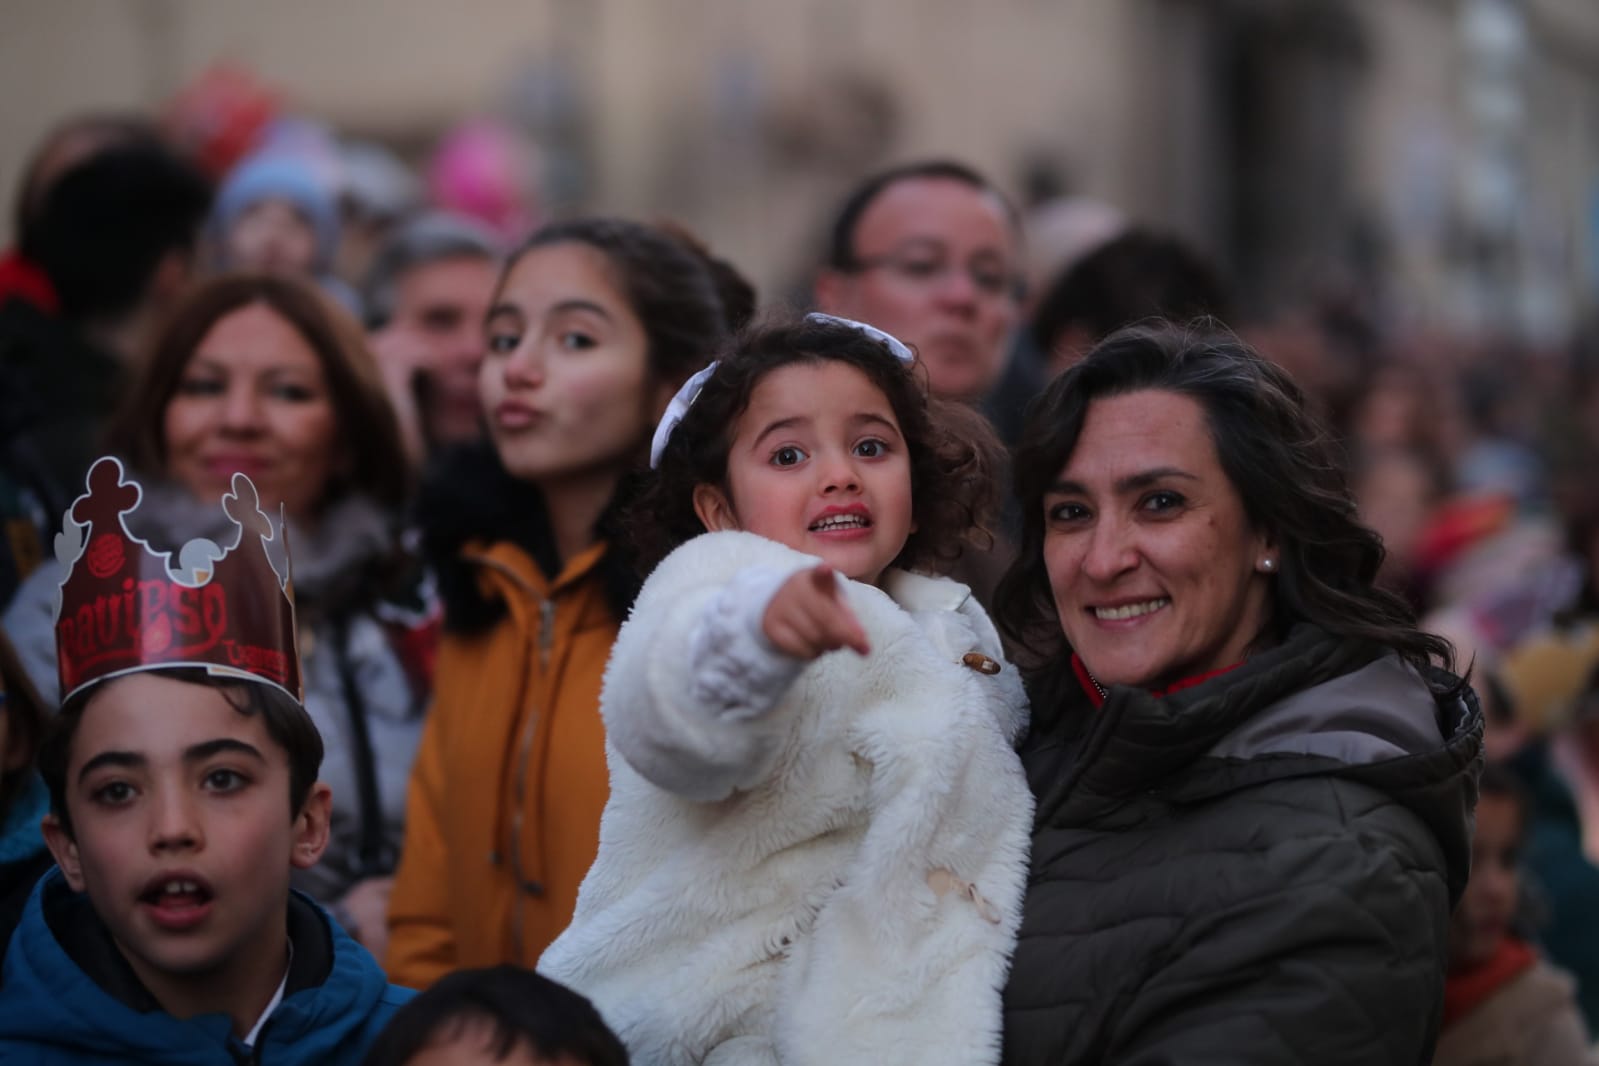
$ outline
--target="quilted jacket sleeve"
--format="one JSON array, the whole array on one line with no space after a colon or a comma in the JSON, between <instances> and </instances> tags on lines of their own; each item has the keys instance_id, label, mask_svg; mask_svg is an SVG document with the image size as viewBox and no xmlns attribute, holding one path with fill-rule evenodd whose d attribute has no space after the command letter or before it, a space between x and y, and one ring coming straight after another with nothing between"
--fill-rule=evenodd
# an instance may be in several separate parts
<instances>
[{"instance_id":1,"label":"quilted jacket sleeve","mask_svg":"<svg viewBox=\"0 0 1599 1066\"><path fill-rule=\"evenodd\" d=\"M1351 826L1347 834L1328 840L1316 866L1332 875L1309 879L1286 870L1252 885L1227 885L1231 905L1190 917L1159 969L1144 983L1116 1025L1106 1062L1124 1066L1198 1066L1202 1064L1367 1064L1371 1066L1409 1066L1430 1061L1441 1012L1448 911L1446 884L1421 853L1421 825L1408 826L1409 816L1389 806L1380 825ZM1201 873L1194 884L1196 891L1206 890Z\"/></svg>"}]
</instances>

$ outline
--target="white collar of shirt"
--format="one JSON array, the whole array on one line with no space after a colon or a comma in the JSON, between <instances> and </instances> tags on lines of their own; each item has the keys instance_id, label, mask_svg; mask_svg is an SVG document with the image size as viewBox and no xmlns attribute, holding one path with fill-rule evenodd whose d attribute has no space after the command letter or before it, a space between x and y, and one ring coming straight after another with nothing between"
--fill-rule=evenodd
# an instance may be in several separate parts
<instances>
[{"instance_id":1,"label":"white collar of shirt","mask_svg":"<svg viewBox=\"0 0 1599 1066\"><path fill-rule=\"evenodd\" d=\"M246 1048L253 1048L264 1025L280 1004L284 996L289 971L292 966L293 954L293 944L291 939L288 944L288 958L283 977L270 1001L242 1042Z\"/></svg>"}]
</instances>

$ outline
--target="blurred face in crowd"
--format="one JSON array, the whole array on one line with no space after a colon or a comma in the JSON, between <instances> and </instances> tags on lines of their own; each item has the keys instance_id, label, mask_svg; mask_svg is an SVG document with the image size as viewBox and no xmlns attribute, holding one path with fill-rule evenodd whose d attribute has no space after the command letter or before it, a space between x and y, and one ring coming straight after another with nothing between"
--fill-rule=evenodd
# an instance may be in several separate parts
<instances>
[{"instance_id":1,"label":"blurred face in crowd","mask_svg":"<svg viewBox=\"0 0 1599 1066\"><path fill-rule=\"evenodd\" d=\"M256 269L285 274L310 274L316 265L317 241L314 225L292 204L282 199L266 198L252 205L240 213L224 236L226 260L235 269Z\"/></svg>"},{"instance_id":2,"label":"blurred face in crowd","mask_svg":"<svg viewBox=\"0 0 1599 1066\"><path fill-rule=\"evenodd\" d=\"M1404 449L1418 443L1425 417L1427 413L1421 379L1411 370L1402 366L1389 366L1379 371L1357 408L1354 429L1360 444L1369 449L1389 448Z\"/></svg>"},{"instance_id":3,"label":"blurred face in crowd","mask_svg":"<svg viewBox=\"0 0 1599 1066\"><path fill-rule=\"evenodd\" d=\"M392 326L416 337L429 353L423 387L423 416L427 438L434 447L472 441L480 437L482 412L477 375L484 351L484 328L498 269L489 258L458 256L420 264L398 278Z\"/></svg>"},{"instance_id":4,"label":"blurred face in crowd","mask_svg":"<svg viewBox=\"0 0 1599 1066\"><path fill-rule=\"evenodd\" d=\"M816 283L817 303L823 311L865 321L913 345L926 368L932 391L942 397L978 400L996 384L1003 370L1008 340L1020 314L1015 282L1021 269L1017 239L1002 203L995 196L957 180L946 178L911 178L892 184L871 201L859 219L853 236L854 270L825 270Z\"/></svg>"},{"instance_id":5,"label":"blurred face in crowd","mask_svg":"<svg viewBox=\"0 0 1599 1066\"><path fill-rule=\"evenodd\" d=\"M1045 492L1043 556L1064 637L1099 683L1158 688L1240 662L1269 621L1269 567L1278 555L1268 537L1251 527L1239 495L1221 467L1202 405L1186 396L1158 389L1096 399L1088 410L1079 440L1051 489Z\"/></svg>"},{"instance_id":6,"label":"blurred face in crowd","mask_svg":"<svg viewBox=\"0 0 1599 1066\"><path fill-rule=\"evenodd\" d=\"M285 966L286 911L291 869L313 866L326 846L330 796L326 786L317 785L302 811L291 814L289 755L271 738L261 714L240 714L225 690L144 672L103 683L89 699L70 745L64 795L71 833L52 815L46 818L44 835L72 890L86 893L136 975L170 1011L223 1006L228 995L250 990L269 998Z\"/></svg>"},{"instance_id":7,"label":"blurred face in crowd","mask_svg":"<svg viewBox=\"0 0 1599 1066\"><path fill-rule=\"evenodd\" d=\"M335 412L322 362L310 345L288 320L266 304L252 303L222 316L202 339L181 376L163 417L168 474L200 499L215 500L231 488L232 474L240 471L252 479L264 503L273 509L281 502L296 520L312 522L338 465L344 461Z\"/></svg>"},{"instance_id":8,"label":"blurred face in crowd","mask_svg":"<svg viewBox=\"0 0 1599 1066\"><path fill-rule=\"evenodd\" d=\"M1451 919L1449 956L1452 967L1465 967L1485 962L1494 955L1508 933L1518 901L1519 887L1518 864L1521 850L1522 814L1518 801L1509 796L1488 793L1481 796L1477 807L1469 882Z\"/></svg>"},{"instance_id":9,"label":"blurred face in crowd","mask_svg":"<svg viewBox=\"0 0 1599 1066\"><path fill-rule=\"evenodd\" d=\"M614 479L639 452L671 394L671 385L655 381L648 368L646 331L613 281L605 254L583 243L569 242L536 247L518 258L501 286L487 320L487 350L479 372L480 393L491 436L506 467L514 476L547 486L570 479Z\"/></svg>"},{"instance_id":10,"label":"blurred face in crowd","mask_svg":"<svg viewBox=\"0 0 1599 1066\"><path fill-rule=\"evenodd\" d=\"M1382 578L1392 583L1406 580L1414 564L1416 550L1430 514L1434 494L1431 478L1424 463L1414 454L1405 451L1389 450L1371 459L1354 486L1361 522L1381 535L1387 553L1382 566Z\"/></svg>"}]
</instances>

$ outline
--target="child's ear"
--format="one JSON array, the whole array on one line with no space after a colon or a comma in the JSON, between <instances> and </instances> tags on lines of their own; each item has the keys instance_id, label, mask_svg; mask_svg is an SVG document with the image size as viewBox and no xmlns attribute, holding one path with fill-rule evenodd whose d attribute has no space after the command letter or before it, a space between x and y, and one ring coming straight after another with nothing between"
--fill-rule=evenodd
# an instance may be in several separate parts
<instances>
[{"instance_id":1,"label":"child's ear","mask_svg":"<svg viewBox=\"0 0 1599 1066\"><path fill-rule=\"evenodd\" d=\"M707 483L701 483L696 485L693 491L693 501L695 513L708 532L742 529L730 501L721 489Z\"/></svg>"},{"instance_id":2,"label":"child's ear","mask_svg":"<svg viewBox=\"0 0 1599 1066\"><path fill-rule=\"evenodd\" d=\"M330 786L318 781L312 788L305 803L295 819L291 863L297 869L307 869L315 865L321 857L329 843L332 799Z\"/></svg>"},{"instance_id":3,"label":"child's ear","mask_svg":"<svg viewBox=\"0 0 1599 1066\"><path fill-rule=\"evenodd\" d=\"M40 825L47 845L70 887L75 892L84 892L85 888L77 844L55 814L45 814Z\"/></svg>"}]
</instances>

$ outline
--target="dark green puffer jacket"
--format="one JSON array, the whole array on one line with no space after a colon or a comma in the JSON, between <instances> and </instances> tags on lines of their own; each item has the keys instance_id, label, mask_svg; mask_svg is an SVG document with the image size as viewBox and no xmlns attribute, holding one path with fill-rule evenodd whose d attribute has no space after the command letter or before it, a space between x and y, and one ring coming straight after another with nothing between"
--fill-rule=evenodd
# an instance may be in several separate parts
<instances>
[{"instance_id":1,"label":"dark green puffer jacket","mask_svg":"<svg viewBox=\"0 0 1599 1066\"><path fill-rule=\"evenodd\" d=\"M1015 1065L1348 1064L1406 1066L1429 1063L1441 1012L1449 912L1466 882L1483 724L1473 695L1435 695L1454 680L1440 672L1429 685L1399 659L1301 625L1279 646L1218 677L1164 697L1116 686L1098 711L1074 688L1053 713L1039 713L1022 755L1037 802L1031 870L1017 952L1005 996L1004 1062Z\"/></svg>"}]
</instances>

